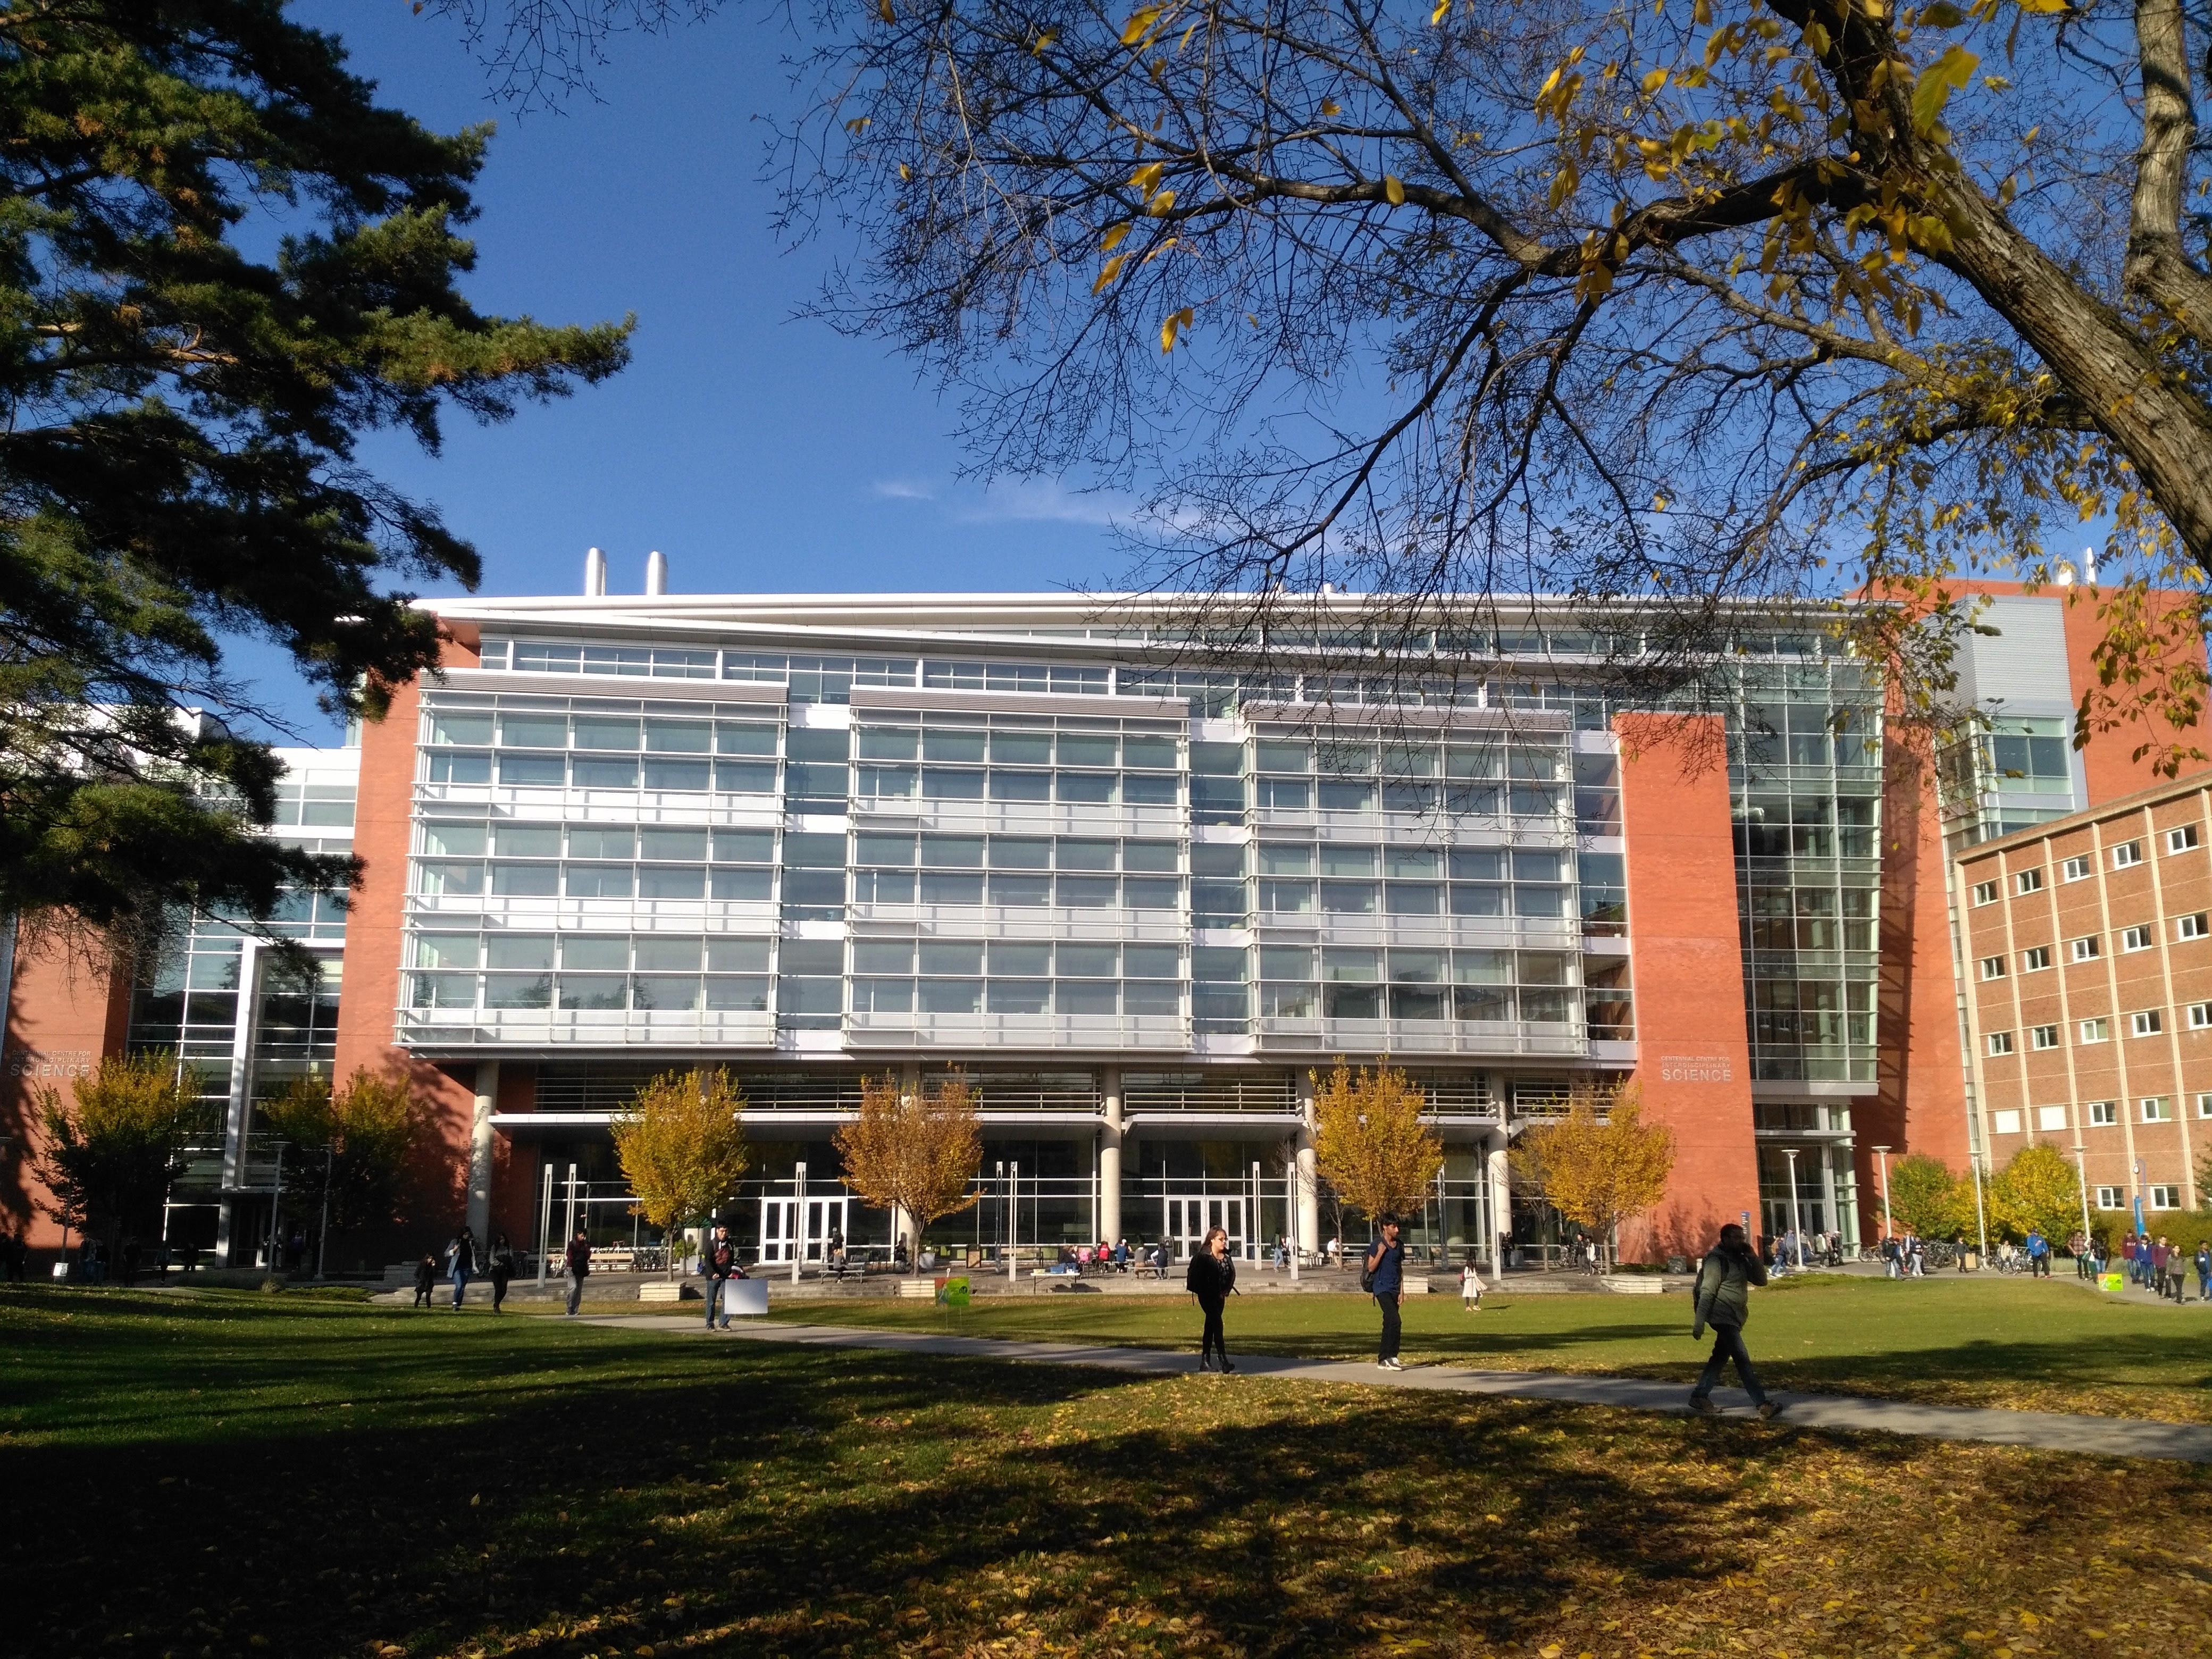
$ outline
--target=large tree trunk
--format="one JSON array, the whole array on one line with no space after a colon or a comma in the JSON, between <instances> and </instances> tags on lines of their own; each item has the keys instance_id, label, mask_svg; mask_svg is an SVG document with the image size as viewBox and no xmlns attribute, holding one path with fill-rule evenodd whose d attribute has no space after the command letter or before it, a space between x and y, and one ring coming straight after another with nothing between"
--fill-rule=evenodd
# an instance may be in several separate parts
<instances>
[{"instance_id":1,"label":"large tree trunk","mask_svg":"<svg viewBox=\"0 0 2212 1659\"><path fill-rule=\"evenodd\" d=\"M2153 500L2175 528L2198 567L2212 571L2212 418L2195 396L2168 383L2159 358L2117 312L2082 288L2075 278L1998 215L1971 183L1938 174L1917 192L1951 224L1955 247L1943 263L1971 283L1983 299L2008 320L2050 368L2084 413L2125 453Z\"/></svg>"}]
</instances>

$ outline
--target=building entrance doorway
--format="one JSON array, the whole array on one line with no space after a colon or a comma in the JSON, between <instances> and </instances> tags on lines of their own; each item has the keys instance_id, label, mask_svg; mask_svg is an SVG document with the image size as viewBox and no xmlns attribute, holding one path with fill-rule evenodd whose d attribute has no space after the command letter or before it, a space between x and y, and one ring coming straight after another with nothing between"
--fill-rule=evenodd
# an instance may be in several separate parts
<instances>
[{"instance_id":1,"label":"building entrance doorway","mask_svg":"<svg viewBox=\"0 0 2212 1659\"><path fill-rule=\"evenodd\" d=\"M1252 1243L1247 1233L1247 1200L1238 1195L1170 1196L1164 1200L1165 1211L1164 1234L1176 1245L1178 1259L1187 1261L1198 1252L1209 1232L1218 1225L1227 1233L1229 1254L1241 1259L1252 1259Z\"/></svg>"},{"instance_id":2,"label":"building entrance doorway","mask_svg":"<svg viewBox=\"0 0 2212 1659\"><path fill-rule=\"evenodd\" d=\"M762 1200L760 1261L763 1264L789 1264L794 1258L794 1250L804 1251L799 1259L812 1263L823 1262L828 1235L833 1228L849 1248L848 1196L807 1197L803 1234L799 1228L799 1200L794 1198L766 1197Z\"/></svg>"}]
</instances>

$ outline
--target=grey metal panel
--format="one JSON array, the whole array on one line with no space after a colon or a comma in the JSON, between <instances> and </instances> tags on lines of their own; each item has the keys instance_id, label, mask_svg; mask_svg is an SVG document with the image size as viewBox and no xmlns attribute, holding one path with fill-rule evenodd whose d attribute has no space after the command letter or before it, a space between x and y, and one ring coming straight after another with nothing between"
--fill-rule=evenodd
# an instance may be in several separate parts
<instances>
[{"instance_id":1,"label":"grey metal panel","mask_svg":"<svg viewBox=\"0 0 2212 1659\"><path fill-rule=\"evenodd\" d=\"M1974 636L1960 690L1979 702L2001 702L2006 708L2024 713L2028 704L2048 704L2057 709L2070 707L2073 702L2063 632L2063 599L2055 595L1993 597L1978 616L1981 624L1999 630L1995 637Z\"/></svg>"}]
</instances>

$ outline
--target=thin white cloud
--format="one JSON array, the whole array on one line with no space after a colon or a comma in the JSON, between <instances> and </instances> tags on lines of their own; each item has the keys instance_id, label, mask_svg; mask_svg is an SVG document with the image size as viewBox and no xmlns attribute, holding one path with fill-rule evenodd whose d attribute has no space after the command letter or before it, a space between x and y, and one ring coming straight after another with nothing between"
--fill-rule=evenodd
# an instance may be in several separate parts
<instances>
[{"instance_id":1,"label":"thin white cloud","mask_svg":"<svg viewBox=\"0 0 2212 1659\"><path fill-rule=\"evenodd\" d=\"M882 479L875 482L871 487L871 493L879 498L896 500L928 501L935 499L935 491L927 485L904 479Z\"/></svg>"},{"instance_id":2,"label":"thin white cloud","mask_svg":"<svg viewBox=\"0 0 2212 1659\"><path fill-rule=\"evenodd\" d=\"M979 500L956 507L954 515L963 522L1057 522L1110 526L1121 523L1134 513L1135 503L1125 496L1109 492L1071 491L1052 479L998 481L987 487Z\"/></svg>"}]
</instances>

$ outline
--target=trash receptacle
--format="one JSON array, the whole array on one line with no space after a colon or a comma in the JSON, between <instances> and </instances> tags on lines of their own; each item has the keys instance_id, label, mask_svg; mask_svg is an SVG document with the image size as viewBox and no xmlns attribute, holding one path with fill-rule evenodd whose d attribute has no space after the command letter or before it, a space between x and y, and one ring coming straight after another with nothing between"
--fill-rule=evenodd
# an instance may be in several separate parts
<instances>
[{"instance_id":1,"label":"trash receptacle","mask_svg":"<svg viewBox=\"0 0 2212 1659\"><path fill-rule=\"evenodd\" d=\"M1969 1249L1961 1253L1961 1272L1977 1272L1980 1265L1978 1250Z\"/></svg>"}]
</instances>

